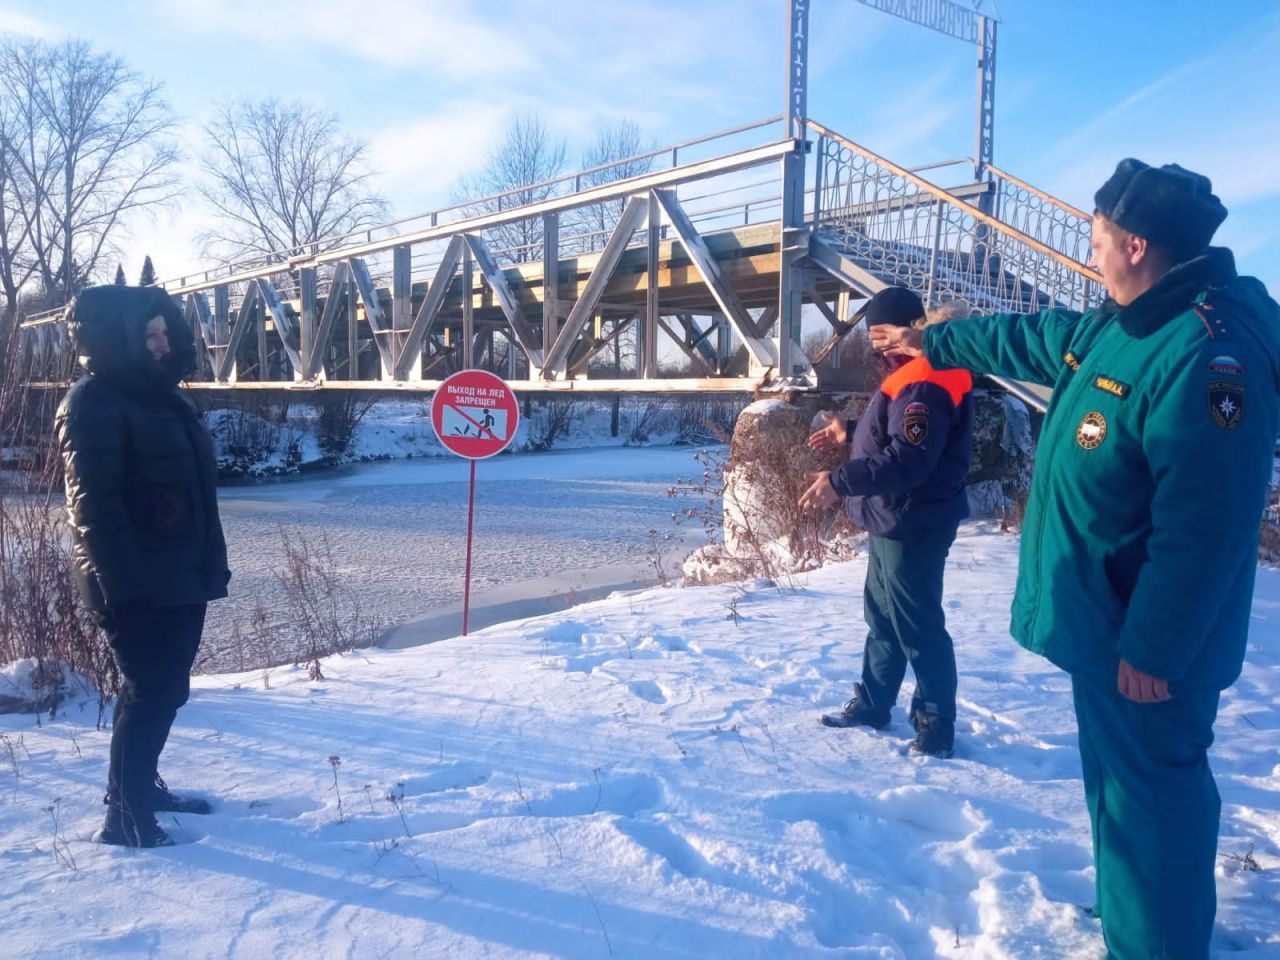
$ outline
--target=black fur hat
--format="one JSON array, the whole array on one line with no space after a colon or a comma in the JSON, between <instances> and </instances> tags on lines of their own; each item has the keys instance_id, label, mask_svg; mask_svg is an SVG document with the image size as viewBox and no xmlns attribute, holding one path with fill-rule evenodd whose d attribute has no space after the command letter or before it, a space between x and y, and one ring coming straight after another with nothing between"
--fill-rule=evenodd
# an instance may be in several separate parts
<instances>
[{"instance_id":1,"label":"black fur hat","mask_svg":"<svg viewBox=\"0 0 1280 960\"><path fill-rule=\"evenodd\" d=\"M1152 167L1134 158L1125 158L1095 195L1095 209L1116 225L1155 244L1169 248L1181 261L1200 255L1208 245L1215 231L1227 216L1227 210L1213 191L1210 179L1175 164Z\"/></svg>"},{"instance_id":2,"label":"black fur hat","mask_svg":"<svg viewBox=\"0 0 1280 960\"><path fill-rule=\"evenodd\" d=\"M882 324L901 326L910 326L916 321L924 317L925 311L922 300L916 293L905 287L891 286L883 289L874 295L860 311L869 327Z\"/></svg>"}]
</instances>

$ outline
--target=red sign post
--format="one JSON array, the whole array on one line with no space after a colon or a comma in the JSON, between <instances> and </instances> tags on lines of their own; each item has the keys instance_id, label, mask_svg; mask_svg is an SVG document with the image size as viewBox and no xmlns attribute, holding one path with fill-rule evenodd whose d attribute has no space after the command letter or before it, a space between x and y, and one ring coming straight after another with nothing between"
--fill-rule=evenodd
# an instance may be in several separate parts
<instances>
[{"instance_id":1,"label":"red sign post","mask_svg":"<svg viewBox=\"0 0 1280 960\"><path fill-rule=\"evenodd\" d=\"M463 622L463 636L468 633L470 579L475 485L475 461L493 456L505 449L514 437L519 420L519 408L513 391L500 377L483 370L467 370L454 374L443 381L433 397L431 408L432 425L442 445L453 453L470 460L470 481L468 503Z\"/></svg>"}]
</instances>

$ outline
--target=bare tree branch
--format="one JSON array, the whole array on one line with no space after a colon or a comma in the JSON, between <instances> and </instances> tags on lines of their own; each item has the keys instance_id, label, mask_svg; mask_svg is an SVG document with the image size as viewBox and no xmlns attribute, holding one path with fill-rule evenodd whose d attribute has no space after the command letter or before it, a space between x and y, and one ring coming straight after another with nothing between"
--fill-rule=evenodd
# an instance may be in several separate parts
<instances>
[{"instance_id":1,"label":"bare tree branch","mask_svg":"<svg viewBox=\"0 0 1280 960\"><path fill-rule=\"evenodd\" d=\"M566 157L566 146L563 140L554 141L541 120L535 113L517 117L508 130L503 142L488 157L485 165L478 173L462 180L454 191L455 201L464 204L463 209L469 217L536 203L553 195L554 187L537 185L562 173ZM495 227L487 231L487 240L500 260L512 263L540 260L543 229L541 218L537 217ZM469 202L479 197L507 193L504 198Z\"/></svg>"},{"instance_id":2,"label":"bare tree branch","mask_svg":"<svg viewBox=\"0 0 1280 960\"><path fill-rule=\"evenodd\" d=\"M158 85L143 79L115 55L95 52L87 42L71 41L53 45L40 41L9 41L0 43L0 231L0 290L5 298L0 347L12 326L24 287L34 279L42 287L36 298L53 304L65 302L93 278L125 215L143 206L172 199L178 188L171 170L177 155L171 134L173 122Z\"/></svg>"},{"instance_id":3,"label":"bare tree branch","mask_svg":"<svg viewBox=\"0 0 1280 960\"><path fill-rule=\"evenodd\" d=\"M221 224L198 237L206 254L225 263L274 256L313 244L317 250L328 250L345 234L383 222L388 217L388 204L371 190L367 142L342 134L333 113L298 103L268 100L225 105L205 128L212 151L200 161L206 179L199 189L221 217Z\"/></svg>"}]
</instances>

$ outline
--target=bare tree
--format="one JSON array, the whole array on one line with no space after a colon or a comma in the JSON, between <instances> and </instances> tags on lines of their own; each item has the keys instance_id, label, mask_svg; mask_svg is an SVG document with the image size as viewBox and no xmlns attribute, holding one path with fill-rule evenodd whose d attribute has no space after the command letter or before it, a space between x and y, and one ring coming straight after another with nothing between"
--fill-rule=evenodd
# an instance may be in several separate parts
<instances>
[{"instance_id":1,"label":"bare tree","mask_svg":"<svg viewBox=\"0 0 1280 960\"><path fill-rule=\"evenodd\" d=\"M456 201L462 203L468 215L479 215L537 203L553 195L554 186L542 184L563 172L567 149L564 140L554 140L543 122L535 113L518 116L509 128L502 143L490 153L483 168L477 173L461 181L454 193ZM540 260L542 256L543 225L540 217L533 217L487 230L489 242L500 260L512 263ZM468 202L484 197L492 197L478 202Z\"/></svg>"},{"instance_id":2,"label":"bare tree","mask_svg":"<svg viewBox=\"0 0 1280 960\"><path fill-rule=\"evenodd\" d=\"M33 279L54 302L65 302L93 277L123 218L141 206L170 199L177 190L171 171L176 154L172 138L172 118L158 85L131 71L123 60L109 53L96 53L86 41L0 43L0 188L3 192L5 263L0 275L5 300L0 346L16 318L19 291Z\"/></svg>"},{"instance_id":3,"label":"bare tree","mask_svg":"<svg viewBox=\"0 0 1280 960\"><path fill-rule=\"evenodd\" d=\"M653 157L639 155L654 148L654 143L643 141L638 125L625 119L615 126L601 131L584 152L581 159L584 172L579 179L583 189L601 186L649 173L653 166ZM587 206L575 212L572 221L575 230L596 235L587 237L588 249L597 249L603 245L608 233L617 223L625 206L626 197Z\"/></svg>"},{"instance_id":4,"label":"bare tree","mask_svg":"<svg viewBox=\"0 0 1280 960\"><path fill-rule=\"evenodd\" d=\"M0 317L0 368L5 367L6 347L17 313L19 293L35 274L36 267L33 252L32 223L23 216L25 208L20 197L21 183L15 145L20 142L17 132L20 123L19 112L9 95L0 95L0 291L5 296L3 313Z\"/></svg>"},{"instance_id":5,"label":"bare tree","mask_svg":"<svg viewBox=\"0 0 1280 960\"><path fill-rule=\"evenodd\" d=\"M389 204L372 191L367 142L342 133L333 112L303 104L271 100L243 101L223 107L216 118L204 127L212 149L199 162L206 179L199 189L220 214L221 224L198 237L206 254L224 262L278 254L313 244L320 251L332 248L342 235L385 221Z\"/></svg>"}]
</instances>

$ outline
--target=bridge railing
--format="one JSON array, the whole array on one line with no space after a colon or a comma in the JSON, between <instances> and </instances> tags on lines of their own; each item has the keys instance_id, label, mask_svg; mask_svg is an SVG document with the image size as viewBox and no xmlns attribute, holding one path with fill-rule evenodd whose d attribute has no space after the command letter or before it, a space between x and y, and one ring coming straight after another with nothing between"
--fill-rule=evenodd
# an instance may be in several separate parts
<instances>
[{"instance_id":1,"label":"bridge railing","mask_svg":"<svg viewBox=\"0 0 1280 960\"><path fill-rule=\"evenodd\" d=\"M995 166L989 164L987 168L994 178L995 190L993 214L996 218L1083 265L1088 263L1090 256L1091 217L1086 212L1047 193Z\"/></svg>"},{"instance_id":2,"label":"bridge railing","mask_svg":"<svg viewBox=\"0 0 1280 960\"><path fill-rule=\"evenodd\" d=\"M300 259L356 244L372 245L401 236L472 219L479 215L498 214L564 197L626 178L625 174L636 173L638 163L646 164L642 172L654 172L686 165L693 161L728 154L743 144L751 146L780 137L782 116L774 116L678 143L660 147L613 162L577 171L533 184L461 201L369 228L303 245L266 256L241 259L198 274L166 279L162 284L168 287L187 287L256 270L275 262ZM777 127L772 138L764 134L770 127Z\"/></svg>"},{"instance_id":3,"label":"bridge railing","mask_svg":"<svg viewBox=\"0 0 1280 960\"><path fill-rule=\"evenodd\" d=\"M1049 244L979 209L910 170L896 164L810 120L818 141L814 210L814 227L859 265L886 282L908 285L931 301L944 297L967 301L975 311L1030 312L1055 304L1082 310L1096 303L1101 297L1101 276Z\"/></svg>"}]
</instances>

